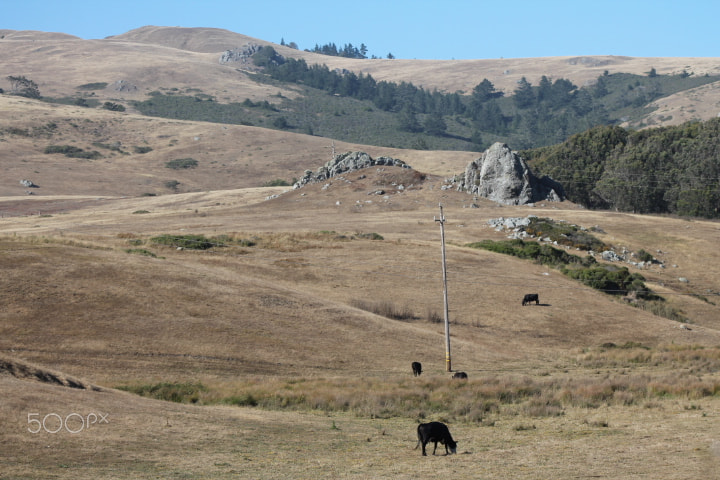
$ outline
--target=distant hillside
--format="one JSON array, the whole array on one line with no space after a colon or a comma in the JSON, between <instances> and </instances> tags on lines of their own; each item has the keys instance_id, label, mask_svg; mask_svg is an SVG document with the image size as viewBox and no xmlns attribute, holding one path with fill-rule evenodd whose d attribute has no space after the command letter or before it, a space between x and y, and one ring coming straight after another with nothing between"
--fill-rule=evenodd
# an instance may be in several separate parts
<instances>
[{"instance_id":1,"label":"distant hillside","mask_svg":"<svg viewBox=\"0 0 720 480\"><path fill-rule=\"evenodd\" d=\"M70 146L101 159L117 155L144 167L153 159L152 176L139 183L111 187L120 192L150 193L168 190L168 184L187 192L202 188L212 180L197 181L202 170L205 179L214 179L216 185L256 186L291 181L305 169L325 163L330 141L449 158L435 151L458 151L456 158L466 158L501 140L517 151L562 143L598 124L631 127L675 125L687 120L712 120L720 109L717 59L601 57L431 61L350 58L317 55L217 28L144 27L101 40L84 40L63 33L0 31L0 69L8 73L6 79L25 77L35 84L43 101L72 106L71 118L28 115L32 103L13 103L2 132L8 151L48 160L49 152L65 152ZM291 133L320 149L320 154L295 149L261 168L249 150L231 142L209 143L210 135L191 135L187 145L172 137L175 127L156 128L157 138L133 132L121 125L132 114L203 123L239 126L241 131L251 131L256 145L277 145L278 133ZM221 54L249 43L274 49L283 61L262 73L233 61L221 62ZM607 200L596 204L576 196L574 200L588 206L709 215L691 207L641 207ZM178 159L196 161L197 169L170 170L165 165ZM463 168L428 165L430 172L458 174ZM562 182L562 178L546 161L537 163ZM224 168L237 173L239 180L216 174ZM6 94L14 94L11 80L2 87ZM48 137L42 146L33 140L39 136ZM56 177L39 178L51 186ZM18 190L17 179L5 189Z\"/></svg>"},{"instance_id":2,"label":"distant hillside","mask_svg":"<svg viewBox=\"0 0 720 480\"><path fill-rule=\"evenodd\" d=\"M654 68L658 75L678 75L685 71L696 76L720 74L720 64L715 58L640 58L615 56L559 57L512 59L447 60L355 59L318 55L221 29L201 28L157 27L149 26L100 40L83 40L69 35L41 32L0 30L0 69L8 75L26 75L36 81L44 95L55 97L76 95L77 86L95 82L106 82L109 88L94 93L101 99L128 100L142 98L150 92L163 88L176 88L180 91L190 88L198 88L224 102L268 99L279 91L259 85L229 65L220 65L218 60L222 52L244 45L248 42L272 46L286 58L304 59L308 64L325 64L330 70L341 69L372 76L376 81L409 82L430 91L470 93L485 77L499 90L509 95L524 76L532 85L538 85L543 75L555 80L563 77L581 88L606 72L645 75ZM720 112L717 100L720 96L716 89L705 89L695 93L695 98L687 99L685 110L678 105L667 107L662 124L677 123L690 119L708 119ZM135 91L116 91L112 86L121 79L138 87Z\"/></svg>"}]
</instances>

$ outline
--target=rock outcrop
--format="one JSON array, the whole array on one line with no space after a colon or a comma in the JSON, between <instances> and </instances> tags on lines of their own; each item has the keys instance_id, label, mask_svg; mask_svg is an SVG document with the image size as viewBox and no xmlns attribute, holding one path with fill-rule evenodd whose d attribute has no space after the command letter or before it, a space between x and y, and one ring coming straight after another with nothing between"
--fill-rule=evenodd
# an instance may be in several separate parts
<instances>
[{"instance_id":1,"label":"rock outcrop","mask_svg":"<svg viewBox=\"0 0 720 480\"><path fill-rule=\"evenodd\" d=\"M335 155L333 159L317 169L315 173L310 170L305 170L304 175L299 181L294 184L293 188L299 188L308 183L321 182L333 177L344 173L374 166L393 166L411 169L411 167L401 160L383 156L373 159L368 153L358 151Z\"/></svg>"},{"instance_id":2,"label":"rock outcrop","mask_svg":"<svg viewBox=\"0 0 720 480\"><path fill-rule=\"evenodd\" d=\"M227 50L220 55L219 63L224 64L232 62L247 65L252 65L252 56L264 47L261 45L248 43L243 46L235 49Z\"/></svg>"},{"instance_id":3,"label":"rock outcrop","mask_svg":"<svg viewBox=\"0 0 720 480\"><path fill-rule=\"evenodd\" d=\"M531 172L525 161L505 144L498 142L485 151L480 158L470 163L466 168L463 178L459 181L458 190L484 197L502 204L513 205L527 204L542 201L562 201L565 197L562 185L548 177L538 178Z\"/></svg>"}]
</instances>

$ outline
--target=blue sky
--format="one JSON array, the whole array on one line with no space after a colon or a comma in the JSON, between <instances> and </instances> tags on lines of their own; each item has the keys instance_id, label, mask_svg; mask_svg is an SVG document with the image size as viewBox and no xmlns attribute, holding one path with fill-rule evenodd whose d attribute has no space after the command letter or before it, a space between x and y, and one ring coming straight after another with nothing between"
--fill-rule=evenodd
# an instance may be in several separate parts
<instances>
[{"instance_id":1,"label":"blue sky","mask_svg":"<svg viewBox=\"0 0 720 480\"><path fill-rule=\"evenodd\" d=\"M0 0L0 29L63 32L87 39L102 38L123 33L145 25L220 28L272 42L295 42L301 50L334 42L339 47L349 44L359 48L362 43L368 47L368 55L384 57L391 52L396 58L415 59L460 59L517 58L576 55L623 55L641 57L720 57L720 2L713 0L688 1L640 0L561 1L557 0L449 0L441 1L359 0L353 1L207 0L203 1L127 0L105 2L78 0Z\"/></svg>"}]
</instances>

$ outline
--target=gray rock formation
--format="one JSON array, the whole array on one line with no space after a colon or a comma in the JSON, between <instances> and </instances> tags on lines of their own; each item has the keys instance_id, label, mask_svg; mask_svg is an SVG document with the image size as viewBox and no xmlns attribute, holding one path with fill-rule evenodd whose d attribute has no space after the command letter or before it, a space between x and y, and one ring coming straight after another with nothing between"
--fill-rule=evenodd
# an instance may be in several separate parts
<instances>
[{"instance_id":1,"label":"gray rock formation","mask_svg":"<svg viewBox=\"0 0 720 480\"><path fill-rule=\"evenodd\" d=\"M218 63L225 64L231 62L236 62L245 65L252 65L252 56L261 49L264 47L261 45L249 43L241 47L225 51L221 55Z\"/></svg>"},{"instance_id":2,"label":"gray rock formation","mask_svg":"<svg viewBox=\"0 0 720 480\"><path fill-rule=\"evenodd\" d=\"M383 156L373 159L368 153L355 151L337 155L330 161L321 167L314 173L310 170L305 170L304 175L292 188L299 188L308 183L320 182L344 173L374 166L393 166L405 168L412 168L401 160Z\"/></svg>"},{"instance_id":3,"label":"gray rock formation","mask_svg":"<svg viewBox=\"0 0 720 480\"><path fill-rule=\"evenodd\" d=\"M113 90L120 92L136 92L138 89L138 87L122 79L117 81L113 85Z\"/></svg>"},{"instance_id":4,"label":"gray rock formation","mask_svg":"<svg viewBox=\"0 0 720 480\"><path fill-rule=\"evenodd\" d=\"M561 201L565 199L564 191L561 185L548 177L538 178L532 174L525 161L505 144L498 142L485 151L480 158L470 163L466 168L464 176L457 188L461 191L484 197L502 204L513 205L532 203L540 201Z\"/></svg>"}]
</instances>

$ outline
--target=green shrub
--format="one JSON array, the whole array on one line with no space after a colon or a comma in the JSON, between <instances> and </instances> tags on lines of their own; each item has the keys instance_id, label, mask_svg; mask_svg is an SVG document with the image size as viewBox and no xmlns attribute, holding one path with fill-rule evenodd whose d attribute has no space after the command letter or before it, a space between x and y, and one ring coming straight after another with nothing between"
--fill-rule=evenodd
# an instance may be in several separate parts
<instances>
[{"instance_id":1,"label":"green shrub","mask_svg":"<svg viewBox=\"0 0 720 480\"><path fill-rule=\"evenodd\" d=\"M548 245L542 245L535 241L524 241L520 239L514 239L500 242L488 240L467 244L468 247L475 248L480 248L498 253L501 253L514 256L521 258L534 260L538 263L545 265L555 266L573 264L588 266L595 264L596 262L594 258L590 256L583 258L566 252Z\"/></svg>"},{"instance_id":2,"label":"green shrub","mask_svg":"<svg viewBox=\"0 0 720 480\"><path fill-rule=\"evenodd\" d=\"M230 405L241 406L258 406L258 401L252 394L246 393L245 394L237 395L225 398L222 401L222 403Z\"/></svg>"},{"instance_id":3,"label":"green shrub","mask_svg":"<svg viewBox=\"0 0 720 480\"><path fill-rule=\"evenodd\" d=\"M96 82L92 83L89 83L81 85L76 87L76 89L81 90L102 90L106 88L108 84L107 82Z\"/></svg>"},{"instance_id":4,"label":"green shrub","mask_svg":"<svg viewBox=\"0 0 720 480\"><path fill-rule=\"evenodd\" d=\"M547 238L561 245L564 245L583 250L589 250L600 251L607 250L608 246L591 234L577 226L562 222L555 222L553 219L547 218L534 217L530 219L530 224L524 229L527 233L538 237Z\"/></svg>"},{"instance_id":5,"label":"green shrub","mask_svg":"<svg viewBox=\"0 0 720 480\"><path fill-rule=\"evenodd\" d=\"M194 168L198 166L197 160L190 158L183 158L179 159L176 159L166 162L166 167L169 168L178 170L181 169L187 169Z\"/></svg>"},{"instance_id":6,"label":"green shrub","mask_svg":"<svg viewBox=\"0 0 720 480\"><path fill-rule=\"evenodd\" d=\"M73 146L67 145L50 145L45 148L44 153L47 154L52 154L59 153L71 158L96 159L101 157L100 153L96 151L86 151L81 148Z\"/></svg>"},{"instance_id":7,"label":"green shrub","mask_svg":"<svg viewBox=\"0 0 720 480\"><path fill-rule=\"evenodd\" d=\"M157 399L182 403L190 402L196 404L199 400L199 394L208 390L202 383L198 382L171 383L165 382L155 384L131 386L121 386L117 388L123 390L143 396Z\"/></svg>"},{"instance_id":8,"label":"green shrub","mask_svg":"<svg viewBox=\"0 0 720 480\"><path fill-rule=\"evenodd\" d=\"M149 152L153 150L151 147L147 146L134 146L133 149L134 153L139 154L144 154Z\"/></svg>"},{"instance_id":9,"label":"green shrub","mask_svg":"<svg viewBox=\"0 0 720 480\"><path fill-rule=\"evenodd\" d=\"M290 186L290 185L287 181L280 179L276 179L264 183L262 186L265 187L288 186Z\"/></svg>"},{"instance_id":10,"label":"green shrub","mask_svg":"<svg viewBox=\"0 0 720 480\"><path fill-rule=\"evenodd\" d=\"M167 234L151 238L152 243L179 248L201 250L206 250L220 245L211 241L203 235L170 235Z\"/></svg>"},{"instance_id":11,"label":"green shrub","mask_svg":"<svg viewBox=\"0 0 720 480\"><path fill-rule=\"evenodd\" d=\"M651 262L654 260L654 256L648 252L643 249L641 249L636 253L636 257L642 262Z\"/></svg>"},{"instance_id":12,"label":"green shrub","mask_svg":"<svg viewBox=\"0 0 720 480\"><path fill-rule=\"evenodd\" d=\"M562 273L591 287L615 295L626 295L632 291L638 298L649 300L655 300L660 298L649 290L644 283L644 277L638 273L630 273L626 267L604 266L598 265L593 256L579 257L548 245L542 245L534 241L525 241L517 239L497 242L488 239L466 245L472 248L480 248L521 258L533 260L540 264L558 267Z\"/></svg>"},{"instance_id":13,"label":"green shrub","mask_svg":"<svg viewBox=\"0 0 720 480\"><path fill-rule=\"evenodd\" d=\"M144 256L147 256L155 258L157 257L154 253L149 251L145 249L136 248L134 249L128 249L127 248L126 253L132 254L136 254Z\"/></svg>"},{"instance_id":14,"label":"green shrub","mask_svg":"<svg viewBox=\"0 0 720 480\"><path fill-rule=\"evenodd\" d=\"M124 112L126 109L123 105L117 103L111 102L105 102L102 108L107 110L114 111Z\"/></svg>"}]
</instances>

